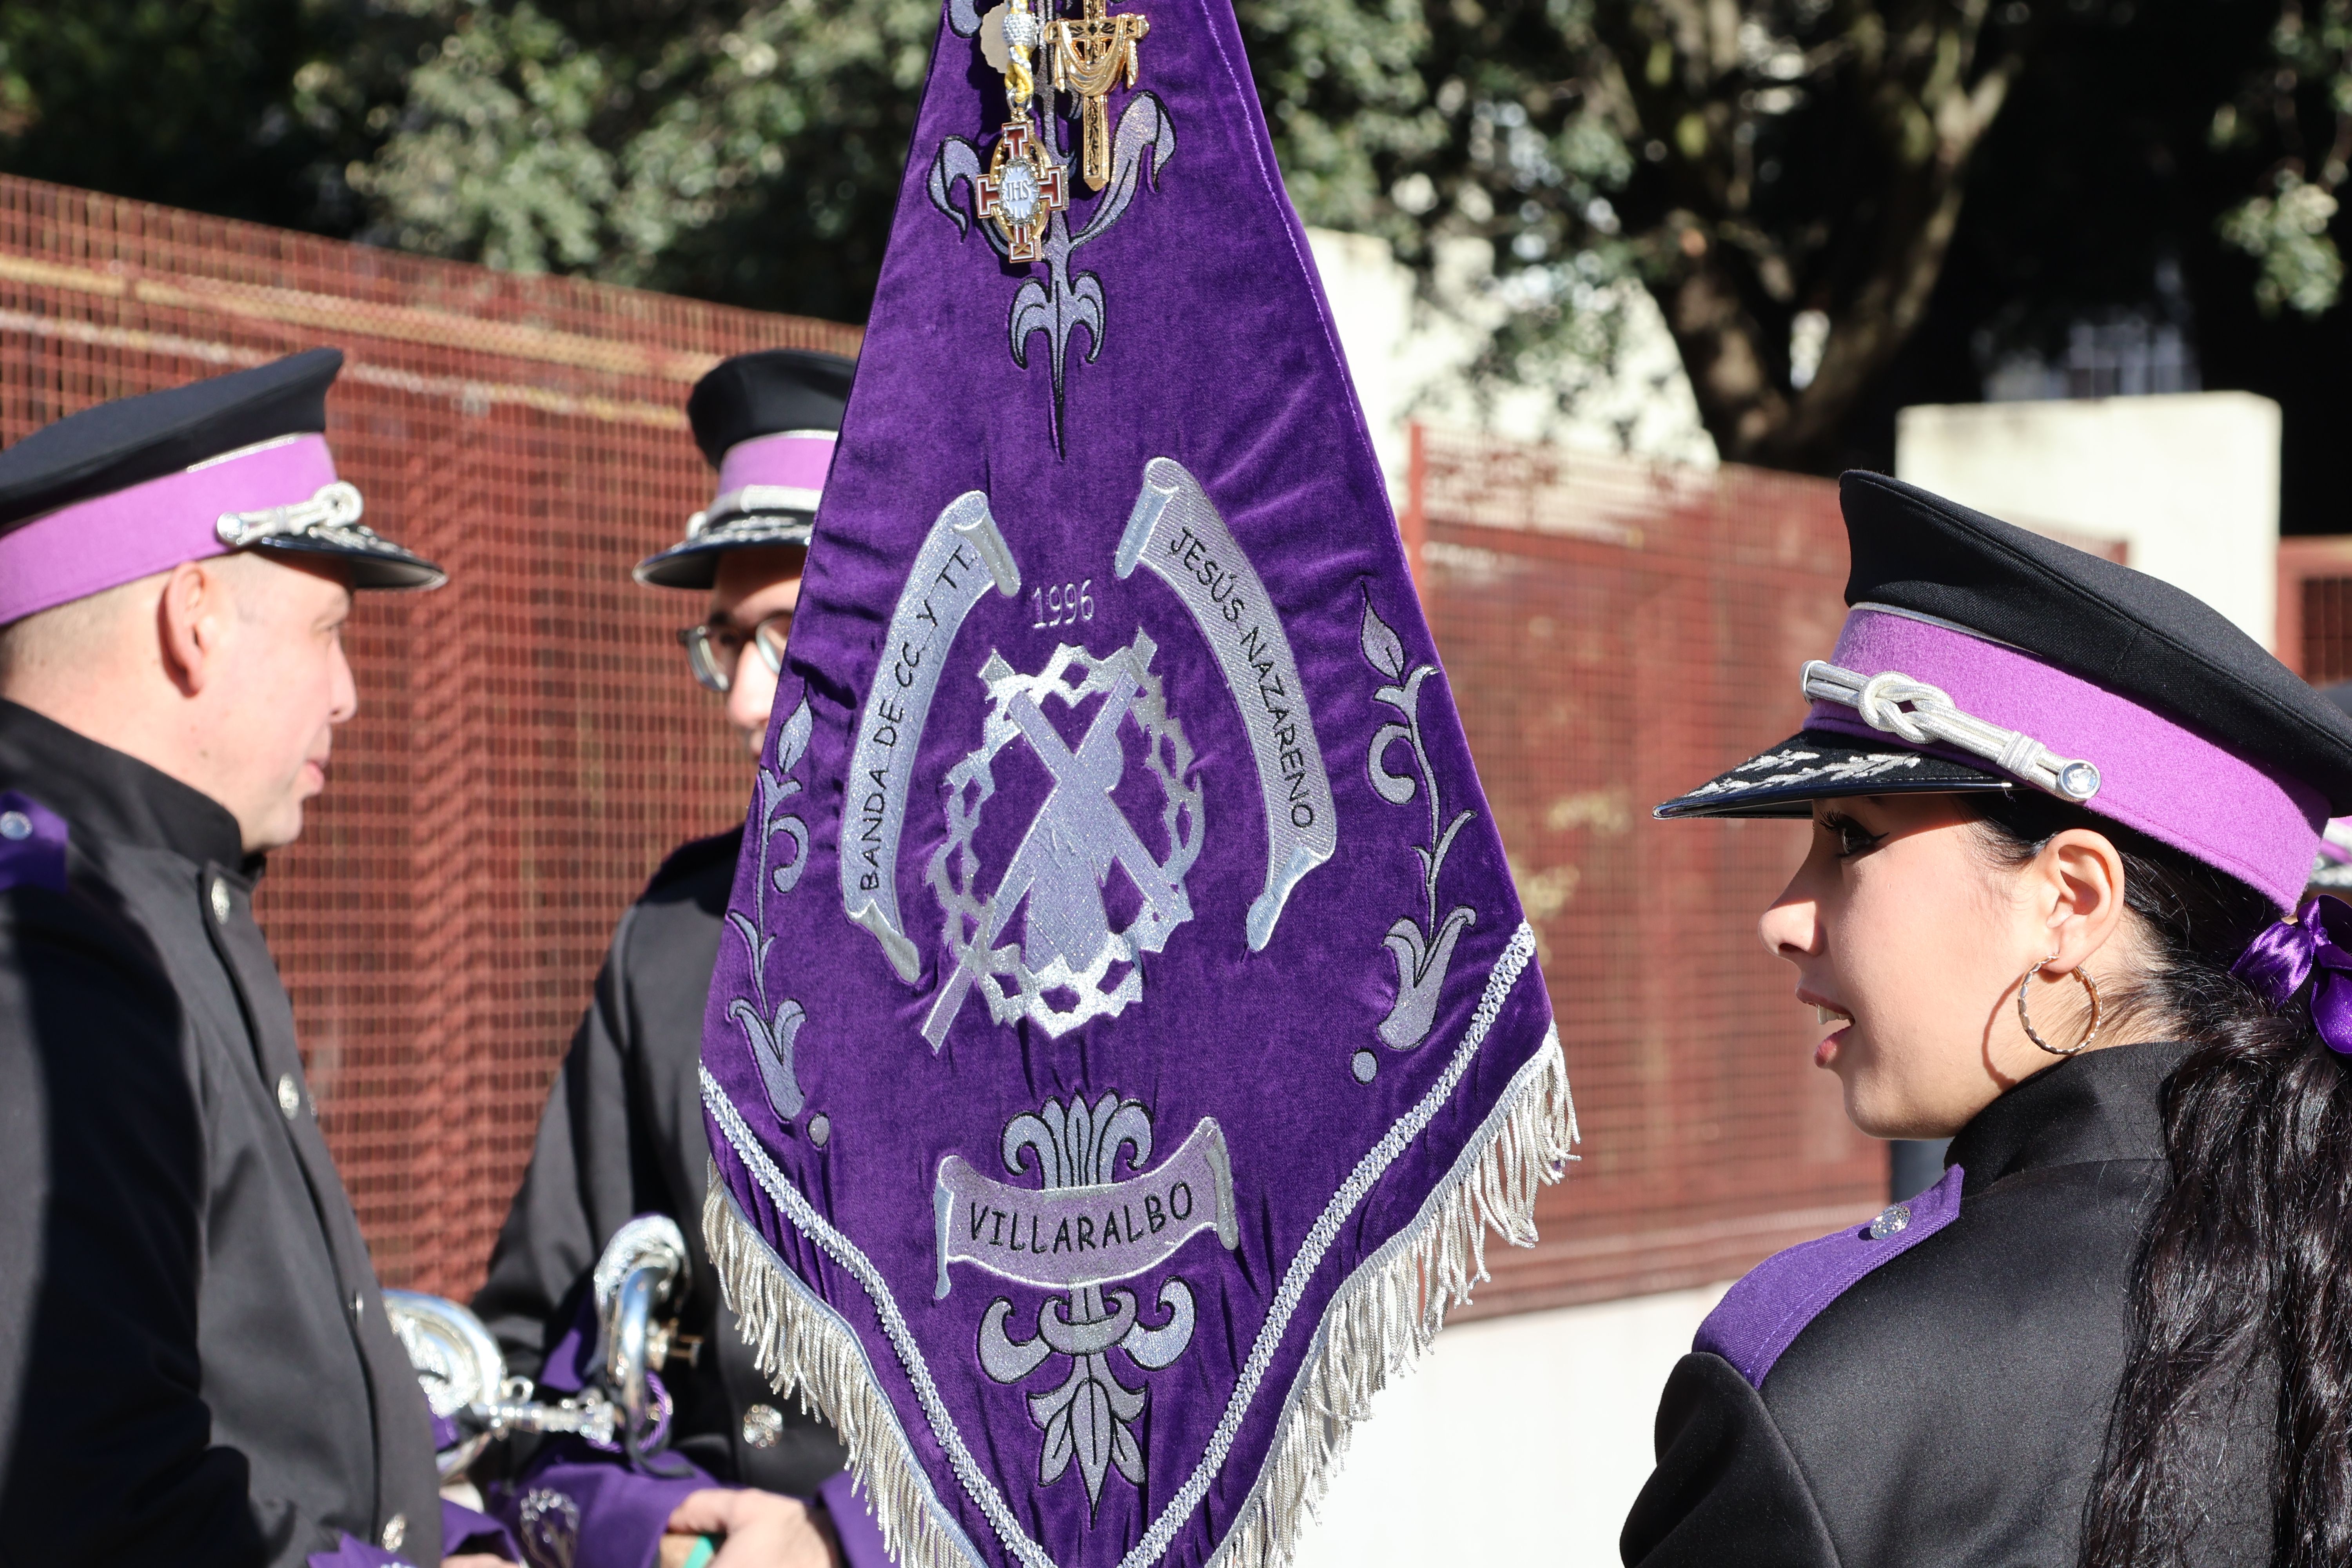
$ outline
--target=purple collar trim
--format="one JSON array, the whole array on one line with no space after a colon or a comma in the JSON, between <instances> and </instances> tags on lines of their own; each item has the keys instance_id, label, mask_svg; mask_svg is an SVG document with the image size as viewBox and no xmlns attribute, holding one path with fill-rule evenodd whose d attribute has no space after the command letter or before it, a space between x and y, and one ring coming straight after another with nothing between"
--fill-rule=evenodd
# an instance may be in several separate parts
<instances>
[{"instance_id":1,"label":"purple collar trim","mask_svg":"<svg viewBox=\"0 0 2352 1568\"><path fill-rule=\"evenodd\" d=\"M20 885L38 886L58 893L66 890L69 829L66 820L37 800L16 791L0 791L0 891Z\"/></svg>"},{"instance_id":2,"label":"purple collar trim","mask_svg":"<svg viewBox=\"0 0 2352 1568\"><path fill-rule=\"evenodd\" d=\"M2324 800L2301 783L2260 766L2139 702L2016 649L1948 626L1876 607L1857 606L1845 622L1832 662L1867 677L1893 670L1941 689L1968 714L2028 735L2063 757L2086 759L2099 769L2100 786L2084 809L2124 824L2231 874L2266 895L2281 911L2293 908L2305 886L2327 815ZM1866 723L1852 707L1819 701L1806 725L1899 747L1907 743ZM1992 763L1962 756L1961 760L1993 772Z\"/></svg>"},{"instance_id":3,"label":"purple collar trim","mask_svg":"<svg viewBox=\"0 0 2352 1568\"><path fill-rule=\"evenodd\" d=\"M232 547L220 537L223 520L308 502L339 481L323 436L308 434L260 446L65 507L0 536L0 625L139 579L187 562L227 553Z\"/></svg>"},{"instance_id":4,"label":"purple collar trim","mask_svg":"<svg viewBox=\"0 0 2352 1568\"><path fill-rule=\"evenodd\" d=\"M1821 1312L1860 1280L1948 1225L1959 1214L1963 1169L1954 1164L1934 1186L1905 1204L1894 1205L1871 1222L1788 1248L1769 1258L1736 1283L1704 1321L1694 1341L1694 1352L1718 1354L1759 1390L1781 1353Z\"/></svg>"}]
</instances>

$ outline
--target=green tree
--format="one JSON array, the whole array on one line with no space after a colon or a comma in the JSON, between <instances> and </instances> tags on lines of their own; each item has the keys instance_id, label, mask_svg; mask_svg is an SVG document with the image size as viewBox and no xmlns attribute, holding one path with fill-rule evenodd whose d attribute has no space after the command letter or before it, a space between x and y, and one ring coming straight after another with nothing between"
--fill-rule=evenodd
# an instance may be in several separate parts
<instances>
[{"instance_id":1,"label":"green tree","mask_svg":"<svg viewBox=\"0 0 2352 1568\"><path fill-rule=\"evenodd\" d=\"M1547 375L1599 282L1636 278L1655 298L1681 352L1704 421L1724 457L1802 469L1832 467L1854 405L1879 383L1926 311L1958 218L1974 155L2042 35L2031 11L2013 4L1994 16L1986 0L1748 0L1737 5L1685 0L1428 0L1415 19L1424 32L1412 79L1363 93L1346 71L1274 73L1265 85L1284 124L1389 122L1397 132L1356 138L1366 177L1338 200L1306 186L1301 202L1324 221L1345 221L1350 198L1427 273L1435 240L1466 235L1493 243L1498 287L1517 307L1488 361L1496 374ZM1291 154L1303 167L1347 165L1294 132Z\"/></svg>"},{"instance_id":2,"label":"green tree","mask_svg":"<svg viewBox=\"0 0 2352 1568\"><path fill-rule=\"evenodd\" d=\"M1646 289L1663 308L1716 442L1727 457L1816 471L1884 454L1889 408L1902 396L1966 397L1999 353L2047 342L2087 312L2162 309L2196 324L2210 384L2268 384L2343 333L2334 205L2352 146L2351 0L1238 0L1241 23L1289 189L1307 221L1383 237L1438 303L1495 325L1480 376L1573 393L1611 355L1628 289ZM933 0L82 0L0 6L0 168L518 269L559 269L767 308L861 320L871 300L938 16ZM2297 396L2315 395L2316 370L2294 371Z\"/></svg>"},{"instance_id":3,"label":"green tree","mask_svg":"<svg viewBox=\"0 0 2352 1568\"><path fill-rule=\"evenodd\" d=\"M1489 379L1575 385L1574 368L1608 361L1619 285L1639 281L1664 308L1709 429L1725 456L1789 468L1831 467L1856 403L1879 383L1927 306L1961 208L1972 157L2039 35L2021 5L1990 18L1985 0L1243 0L1240 16L1292 195L1309 222L1383 235L1442 301L1441 268L1464 243L1491 247L1495 265L1469 307L1501 324L1480 367ZM916 0L842 8L800 0L673 9L656 30L584 6L507 0L459 9L436 56L415 72L400 124L357 182L378 205L384 236L402 245L520 268L545 267L826 313L854 313L870 292L937 12Z\"/></svg>"},{"instance_id":4,"label":"green tree","mask_svg":"<svg viewBox=\"0 0 2352 1568\"><path fill-rule=\"evenodd\" d=\"M233 216L335 235L350 234L365 217L343 177L347 163L369 156L401 98L415 49L440 36L434 19L357 0L12 0L0 6L0 167L12 173Z\"/></svg>"},{"instance_id":5,"label":"green tree","mask_svg":"<svg viewBox=\"0 0 2352 1568\"><path fill-rule=\"evenodd\" d=\"M795 0L748 6L518 4L451 7L448 31L410 77L405 104L373 161L352 174L378 215L370 236L409 248L520 270L559 269L693 295L840 319L863 319L875 286L939 13L930 0L869 0L854 6Z\"/></svg>"}]
</instances>

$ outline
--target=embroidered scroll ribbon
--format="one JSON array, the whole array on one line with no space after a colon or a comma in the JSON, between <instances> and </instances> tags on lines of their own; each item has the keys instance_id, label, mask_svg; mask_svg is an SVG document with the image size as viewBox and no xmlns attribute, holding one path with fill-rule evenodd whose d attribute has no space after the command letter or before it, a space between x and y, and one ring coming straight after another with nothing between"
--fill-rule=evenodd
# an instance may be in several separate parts
<instances>
[{"instance_id":1,"label":"embroidered scroll ribbon","mask_svg":"<svg viewBox=\"0 0 2352 1568\"><path fill-rule=\"evenodd\" d=\"M2309 1005L2313 1024L2326 1046L2339 1054L2352 1056L2352 906L2325 895L2304 902L2292 920L2281 920L2259 933L2231 967L2231 973L2265 996L2275 1006L2284 1006L2311 984Z\"/></svg>"},{"instance_id":2,"label":"embroidered scroll ribbon","mask_svg":"<svg viewBox=\"0 0 2352 1568\"><path fill-rule=\"evenodd\" d=\"M1213 1119L1203 1119L1169 1161L1140 1175L1104 1184L1042 1189L1011 1186L984 1176L960 1155L948 1154L939 1168L934 1194L939 1270L934 1297L950 1294L949 1263L971 1263L997 1276L1034 1286L1065 1289L1123 1280L1160 1266L1201 1230L1213 1229L1223 1246L1232 1250L1239 1240L1228 1152L1223 1131Z\"/></svg>"},{"instance_id":3,"label":"embroidered scroll ribbon","mask_svg":"<svg viewBox=\"0 0 2352 1568\"><path fill-rule=\"evenodd\" d=\"M851 763L838 863L845 914L873 935L899 979L912 986L919 976L919 954L899 915L897 884L898 847L916 758L948 648L969 612L992 586L1005 598L1018 597L1020 571L992 515L986 493L973 489L954 498L935 520L901 590L860 720Z\"/></svg>"},{"instance_id":4,"label":"embroidered scroll ribbon","mask_svg":"<svg viewBox=\"0 0 2352 1568\"><path fill-rule=\"evenodd\" d=\"M1273 935L1290 894L1303 878L1332 857L1337 847L1337 822L1331 790L1297 662L1271 595L1198 479L1171 458L1151 458L1115 558L1116 574L1126 581L1140 563L1168 584L1190 611L1214 656L1240 712L1258 771L1269 843L1265 881L1247 915L1245 931L1251 952L1263 951Z\"/></svg>"}]
</instances>

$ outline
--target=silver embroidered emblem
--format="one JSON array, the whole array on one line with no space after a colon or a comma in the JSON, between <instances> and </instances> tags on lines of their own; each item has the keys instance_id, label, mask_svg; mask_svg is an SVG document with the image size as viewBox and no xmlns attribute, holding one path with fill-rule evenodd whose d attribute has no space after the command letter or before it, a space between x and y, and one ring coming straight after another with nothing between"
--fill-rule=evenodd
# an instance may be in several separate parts
<instances>
[{"instance_id":1,"label":"silver embroidered emblem","mask_svg":"<svg viewBox=\"0 0 2352 1568\"><path fill-rule=\"evenodd\" d=\"M1056 1037L1097 1016L1116 1016L1141 996L1140 954L1160 952L1171 932L1193 915L1183 880L1202 847L1202 791L1192 773L1193 752L1179 721L1168 711L1160 678L1150 668L1158 645L1140 628L1130 645L1101 658L1063 643L1038 675L1022 675L992 650L979 675L990 696L981 744L949 772L945 784L948 838L932 857L926 878L947 916L943 935L953 963L922 1029L937 1051L971 988L977 983L997 1024L1026 1017ZM1052 788L991 894L982 895L975 838L985 805L996 791L996 759L1017 736L1051 778ZM1147 768L1160 789L1162 855L1152 852L1112 797L1128 766L1121 730L1130 724L1139 733ZM1054 700L1071 710L1098 697L1083 737L1074 749L1046 716L1044 704ZM1116 928L1105 897L1112 870L1121 871L1139 902L1133 919ZM1003 942L1016 910L1026 909L1021 941Z\"/></svg>"},{"instance_id":2,"label":"silver embroidered emblem","mask_svg":"<svg viewBox=\"0 0 2352 1568\"><path fill-rule=\"evenodd\" d=\"M1034 1163L1043 1190L1014 1188L982 1178L954 1155L942 1164L937 1195L942 1297L950 1257L1013 1279L1050 1284L1067 1292L1040 1303L1034 1335L1017 1340L1008 1332L1015 1305L1009 1296L992 1300L979 1329L977 1351L986 1375L1002 1385L1019 1384L1055 1354L1068 1358L1069 1372L1056 1389L1027 1397L1031 1418L1044 1431L1037 1480L1050 1486L1076 1463L1092 1507L1111 1468L1139 1487L1146 1479L1140 1424L1147 1404L1145 1389L1125 1385L1108 1355L1115 1348L1147 1373L1167 1368L1188 1348L1197 1321L1192 1290L1180 1277L1164 1279L1155 1300L1165 1319L1147 1327L1135 1291L1104 1287L1165 1265L1192 1237L1211 1230L1228 1249L1238 1244L1238 1226L1224 1136L1213 1120L1204 1119L1179 1150L1158 1168L1146 1169L1154 1148L1151 1115L1143 1103L1107 1092L1090 1106L1079 1096L1015 1117L1003 1130L1001 1157L1011 1173Z\"/></svg>"}]
</instances>

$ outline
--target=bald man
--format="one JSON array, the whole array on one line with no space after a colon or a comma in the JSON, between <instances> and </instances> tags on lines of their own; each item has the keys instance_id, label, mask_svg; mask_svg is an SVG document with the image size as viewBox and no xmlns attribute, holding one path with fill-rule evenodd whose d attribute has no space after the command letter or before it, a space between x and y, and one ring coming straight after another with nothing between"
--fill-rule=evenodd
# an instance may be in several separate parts
<instances>
[{"instance_id":1,"label":"bald man","mask_svg":"<svg viewBox=\"0 0 2352 1568\"><path fill-rule=\"evenodd\" d=\"M322 349L238 374L90 408L0 452L0 1558L29 1563L288 1565L363 1543L423 1565L442 1561L442 1524L427 1412L408 1359L389 1327L362 1233L315 1121L287 995L251 909L265 855L293 842L326 779L334 732L358 705L341 637L354 589L432 587L441 572L361 524L360 493L336 476L323 432L325 399L342 356Z\"/></svg>"}]
</instances>

